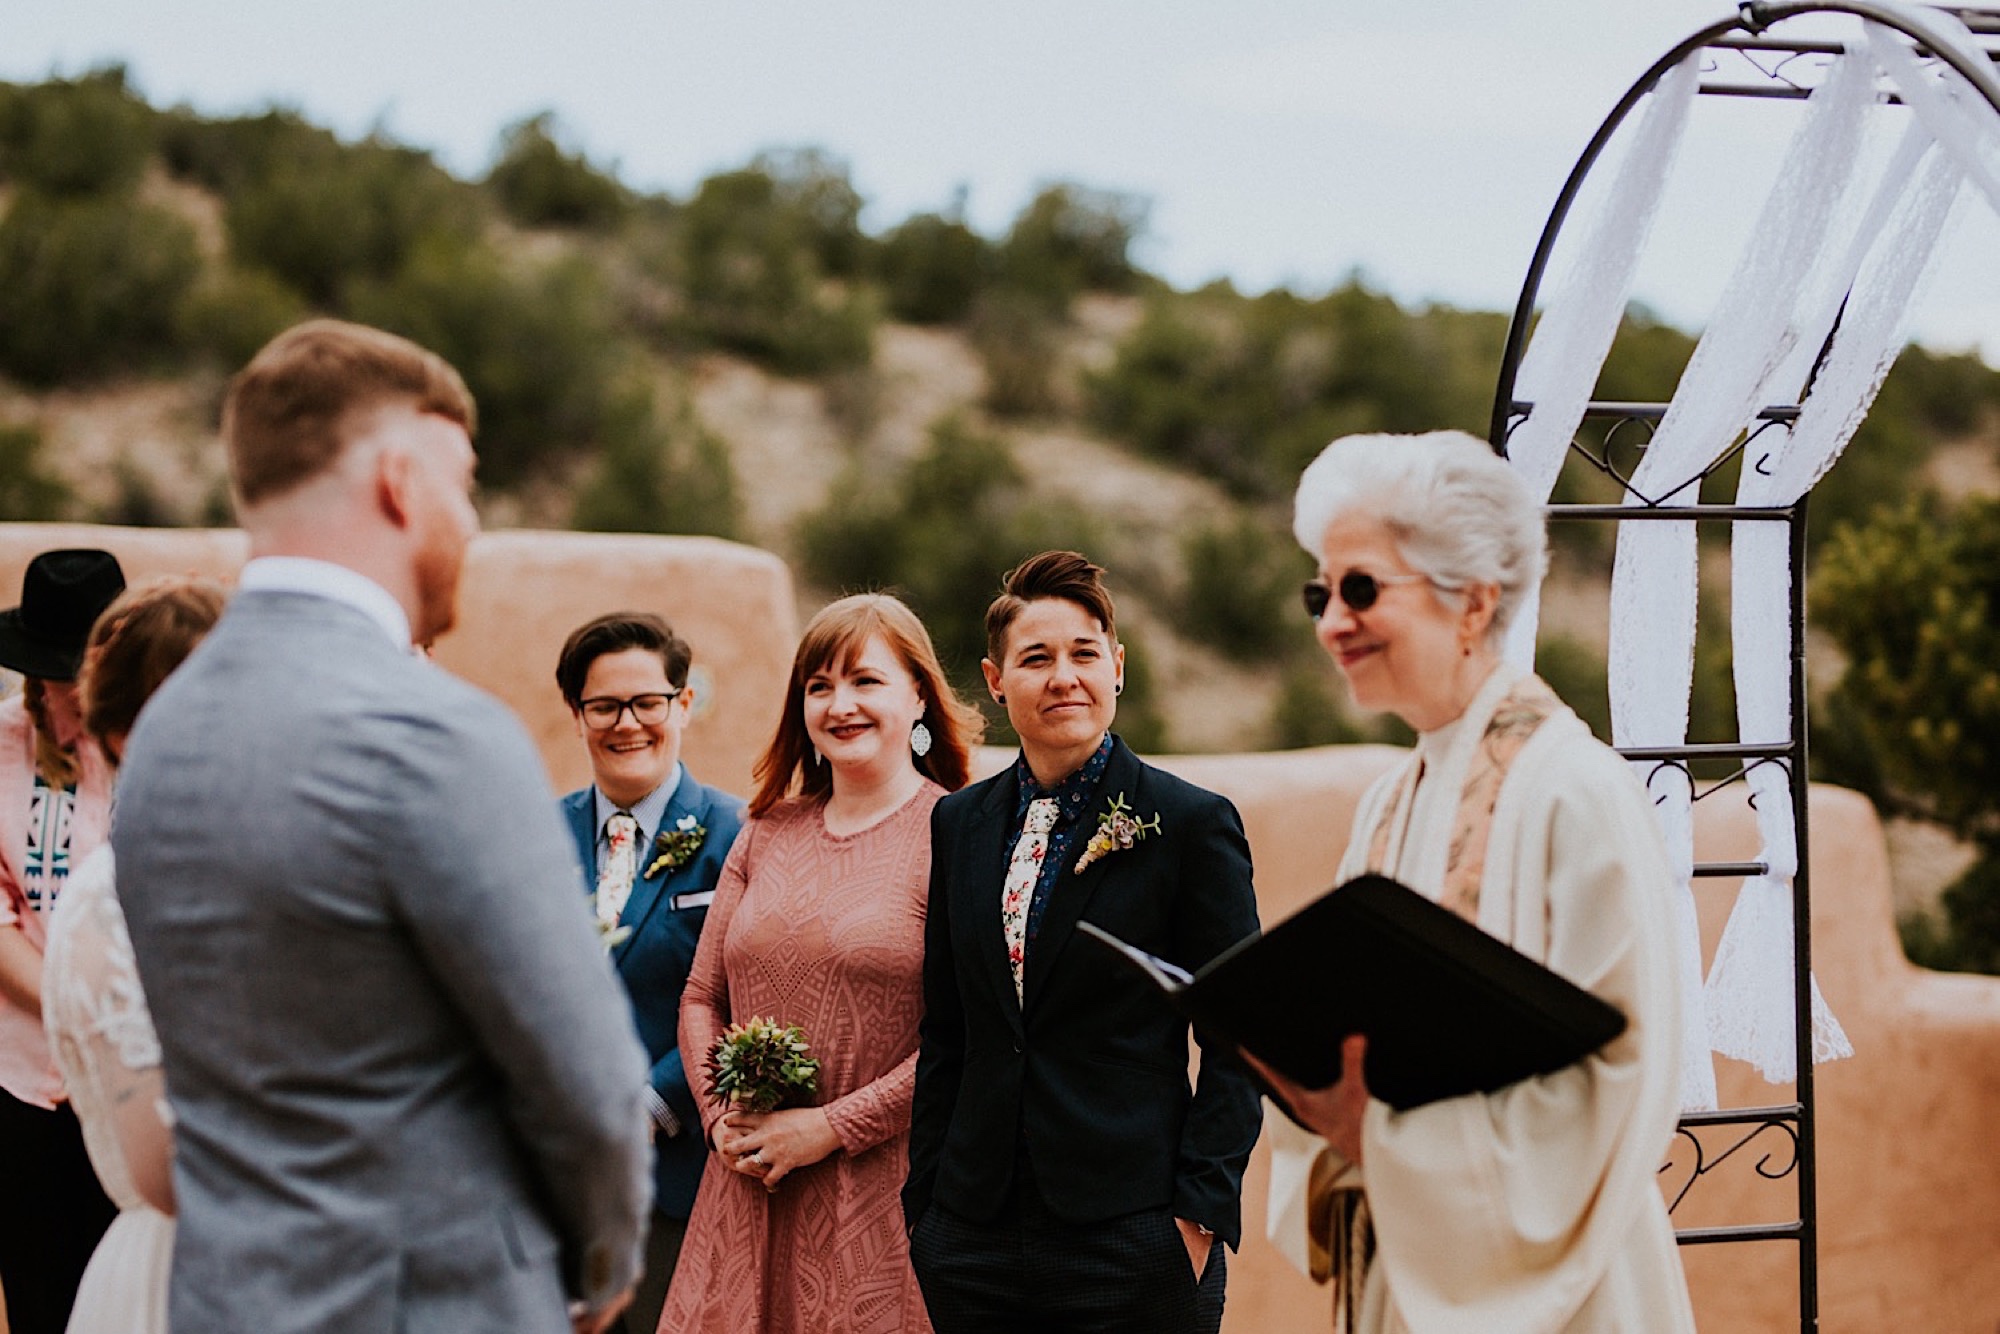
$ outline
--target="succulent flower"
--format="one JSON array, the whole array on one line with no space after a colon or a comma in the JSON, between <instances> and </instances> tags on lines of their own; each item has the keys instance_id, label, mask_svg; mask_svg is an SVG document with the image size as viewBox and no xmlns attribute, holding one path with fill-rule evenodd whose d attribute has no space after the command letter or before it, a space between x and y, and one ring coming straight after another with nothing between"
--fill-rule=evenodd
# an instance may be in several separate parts
<instances>
[{"instance_id":1,"label":"succulent flower","mask_svg":"<svg viewBox=\"0 0 2000 1334\"><path fill-rule=\"evenodd\" d=\"M782 1026L774 1019L753 1017L743 1023L733 1024L717 1037L707 1057L707 1068L712 1080L712 1097L719 1105L761 1113L785 1107L809 1105L817 1093L820 1062L810 1054L806 1036L797 1026Z\"/></svg>"}]
</instances>

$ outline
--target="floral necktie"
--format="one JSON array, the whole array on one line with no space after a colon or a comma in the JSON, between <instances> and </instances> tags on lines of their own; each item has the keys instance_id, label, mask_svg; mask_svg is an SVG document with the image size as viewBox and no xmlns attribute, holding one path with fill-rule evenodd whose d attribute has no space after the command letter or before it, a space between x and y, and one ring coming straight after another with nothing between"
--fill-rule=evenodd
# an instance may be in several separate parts
<instances>
[{"instance_id":1,"label":"floral necktie","mask_svg":"<svg viewBox=\"0 0 2000 1334\"><path fill-rule=\"evenodd\" d=\"M1003 931L1018 1002L1023 998L1023 985L1027 922L1034 889L1049 847L1049 835L1057 820L1058 804L1054 798L1037 798L1030 803L1021 836L1015 846L1004 882L1001 902Z\"/></svg>"},{"instance_id":2,"label":"floral necktie","mask_svg":"<svg viewBox=\"0 0 2000 1334\"><path fill-rule=\"evenodd\" d=\"M636 873L638 824L630 812L620 811L610 817L606 825L609 850L601 868L595 896L595 911L600 922L607 927L615 926L628 900Z\"/></svg>"}]
</instances>

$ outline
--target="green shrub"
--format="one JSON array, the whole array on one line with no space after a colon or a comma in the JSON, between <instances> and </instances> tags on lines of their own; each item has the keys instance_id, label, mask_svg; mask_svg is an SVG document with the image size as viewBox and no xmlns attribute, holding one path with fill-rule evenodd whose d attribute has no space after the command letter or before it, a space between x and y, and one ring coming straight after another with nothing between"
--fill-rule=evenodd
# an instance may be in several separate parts
<instances>
[{"instance_id":1,"label":"green shrub","mask_svg":"<svg viewBox=\"0 0 2000 1334\"><path fill-rule=\"evenodd\" d=\"M69 512L73 498L67 484L46 470L43 459L43 442L39 430L27 425L0 425L0 522L43 522L63 519Z\"/></svg>"},{"instance_id":2,"label":"green shrub","mask_svg":"<svg viewBox=\"0 0 2000 1334\"><path fill-rule=\"evenodd\" d=\"M685 409L671 425L661 424L651 393L630 389L613 404L598 465L578 496L571 527L586 530L739 536L743 508L727 445Z\"/></svg>"},{"instance_id":3,"label":"green shrub","mask_svg":"<svg viewBox=\"0 0 2000 1334\"><path fill-rule=\"evenodd\" d=\"M158 142L162 162L171 175L229 199L245 188L264 181L286 163L330 161L343 151L337 137L329 131L307 123L297 111L275 108L255 115L220 119L207 118L184 106L158 114Z\"/></svg>"},{"instance_id":4,"label":"green shrub","mask_svg":"<svg viewBox=\"0 0 2000 1334\"><path fill-rule=\"evenodd\" d=\"M998 251L998 280L1007 286L1035 296L1053 310L1062 311L1083 291L1127 292L1135 287L1140 274L1130 257L1130 248L1145 228L1151 202L1137 196L1059 182L1043 188L1016 218Z\"/></svg>"},{"instance_id":5,"label":"green shrub","mask_svg":"<svg viewBox=\"0 0 2000 1334\"><path fill-rule=\"evenodd\" d=\"M567 150L555 139L555 114L545 111L509 126L502 134L499 157L485 181L509 217L525 227L566 227L605 231L615 228L630 212L630 197L613 173L595 167L581 154Z\"/></svg>"},{"instance_id":6,"label":"green shrub","mask_svg":"<svg viewBox=\"0 0 2000 1334\"><path fill-rule=\"evenodd\" d=\"M1606 664L1600 655L1579 639L1562 632L1542 636L1537 647L1535 670L1561 699L1587 723L1598 738L1607 742L1612 740Z\"/></svg>"},{"instance_id":7,"label":"green shrub","mask_svg":"<svg viewBox=\"0 0 2000 1334\"><path fill-rule=\"evenodd\" d=\"M1224 283L1192 294L1156 296L1138 325L1120 344L1111 367L1087 378L1090 414L1099 427L1143 452L1201 472L1247 498L1275 500L1289 496L1303 467L1332 437L1362 431L1417 431L1449 426L1483 432L1504 329L1499 317L1437 307L1407 314L1391 299L1353 282L1313 301L1282 291L1244 299Z\"/></svg>"},{"instance_id":8,"label":"green shrub","mask_svg":"<svg viewBox=\"0 0 2000 1334\"><path fill-rule=\"evenodd\" d=\"M373 139L364 143L277 161L263 177L243 182L228 198L226 216L235 256L246 267L263 267L297 290L317 307L340 310L352 285L392 279L427 238L446 238L458 248L473 244L478 219L474 197L420 152Z\"/></svg>"},{"instance_id":9,"label":"green shrub","mask_svg":"<svg viewBox=\"0 0 2000 1334\"><path fill-rule=\"evenodd\" d=\"M72 80L52 80L36 85L0 85L0 178L51 196L68 197L123 191L137 182L152 151L153 111L127 87L124 67L111 66Z\"/></svg>"},{"instance_id":10,"label":"green shrub","mask_svg":"<svg viewBox=\"0 0 2000 1334\"><path fill-rule=\"evenodd\" d=\"M997 417L1017 419L1049 415L1059 408L1054 379L1057 366L1057 340L1052 318L1039 302L1018 292L1001 289L989 291L974 307L968 334L981 358L986 376L982 404Z\"/></svg>"},{"instance_id":11,"label":"green shrub","mask_svg":"<svg viewBox=\"0 0 2000 1334\"><path fill-rule=\"evenodd\" d=\"M993 261L989 244L957 218L928 213L914 215L889 232L880 242L877 271L884 288L888 311L895 319L918 324L952 324L967 318L989 278Z\"/></svg>"},{"instance_id":12,"label":"green shrub","mask_svg":"<svg viewBox=\"0 0 2000 1334\"><path fill-rule=\"evenodd\" d=\"M155 363L175 350L181 307L200 270L195 234L184 220L159 209L109 197L59 201L24 192L0 225L0 370L35 386L71 383Z\"/></svg>"},{"instance_id":13,"label":"green shrub","mask_svg":"<svg viewBox=\"0 0 2000 1334\"><path fill-rule=\"evenodd\" d=\"M750 169L773 181L775 204L796 221L820 271L836 278L856 278L869 269L871 244L858 223L863 201L851 183L848 164L818 147L763 151L755 158Z\"/></svg>"},{"instance_id":14,"label":"green shrub","mask_svg":"<svg viewBox=\"0 0 2000 1334\"><path fill-rule=\"evenodd\" d=\"M1884 512L1865 525L1844 527L1831 536L1814 572L1810 593L1813 624L1833 637L1849 660L1845 672L1826 698L1826 714L1854 732L1880 778L1892 810L1942 821L1966 838L2000 835L2000 628L1993 613L2000 602L2000 499L1974 498L1951 510L1914 501Z\"/></svg>"},{"instance_id":15,"label":"green shrub","mask_svg":"<svg viewBox=\"0 0 2000 1334\"><path fill-rule=\"evenodd\" d=\"M481 479L504 488L543 473L561 459L592 452L606 443L614 419L618 378L630 351L611 324L611 300L593 266L574 257L519 275L488 248L437 238L420 247L394 279L357 287L351 306L355 318L401 333L438 352L459 369L479 404Z\"/></svg>"},{"instance_id":16,"label":"green shrub","mask_svg":"<svg viewBox=\"0 0 2000 1334\"><path fill-rule=\"evenodd\" d=\"M1299 585L1312 574L1312 561L1292 541L1279 521L1267 515L1248 513L1210 523L1191 531L1181 544L1185 578L1179 622L1182 631L1237 662L1255 663L1307 648L1312 642L1298 598Z\"/></svg>"},{"instance_id":17,"label":"green shrub","mask_svg":"<svg viewBox=\"0 0 2000 1334\"><path fill-rule=\"evenodd\" d=\"M1940 970L2000 974L2000 849L1987 842L1979 859L1941 894L1938 915L1911 914L1898 921L1906 954L1917 965Z\"/></svg>"},{"instance_id":18,"label":"green shrub","mask_svg":"<svg viewBox=\"0 0 2000 1334\"><path fill-rule=\"evenodd\" d=\"M190 348L205 350L224 366L232 369L246 363L272 336L311 315L310 309L300 295L268 272L225 265L210 269L193 288L183 308L180 324L183 342Z\"/></svg>"},{"instance_id":19,"label":"green shrub","mask_svg":"<svg viewBox=\"0 0 2000 1334\"><path fill-rule=\"evenodd\" d=\"M672 272L660 275L679 286L682 298L681 324L693 339L736 351L791 374L817 374L868 363L876 314L858 289L841 294L826 289L823 256L840 232L814 210L837 213L838 187L820 179L805 186L775 177L762 165L709 178L675 220Z\"/></svg>"},{"instance_id":20,"label":"green shrub","mask_svg":"<svg viewBox=\"0 0 2000 1334\"><path fill-rule=\"evenodd\" d=\"M1946 892L1933 940L1912 928L1912 957L1933 966L2000 971L2000 628L1993 613L2000 604L2000 499L1979 497L1947 510L1933 501L1911 500L1832 534L1819 557L1810 594L1812 620L1833 637L1847 658L1847 668L1816 714L1814 760L1819 775L1863 788L1888 811L1939 821L1981 847L1981 860Z\"/></svg>"}]
</instances>

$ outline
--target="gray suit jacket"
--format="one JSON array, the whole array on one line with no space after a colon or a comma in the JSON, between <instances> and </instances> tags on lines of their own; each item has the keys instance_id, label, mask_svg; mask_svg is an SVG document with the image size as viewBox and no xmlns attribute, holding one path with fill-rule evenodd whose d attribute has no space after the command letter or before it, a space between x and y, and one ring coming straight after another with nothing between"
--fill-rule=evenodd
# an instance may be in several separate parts
<instances>
[{"instance_id":1,"label":"gray suit jacket","mask_svg":"<svg viewBox=\"0 0 2000 1334\"><path fill-rule=\"evenodd\" d=\"M600 1303L634 1280L649 1197L644 1058L625 999L575 893L577 863L536 752L516 719L497 701L397 648L362 614L322 597L257 590L239 595L212 634L148 706L127 747L114 836L122 900L161 1045L176 1124L178 1230L171 1286L171 1327L206 1334L353 1331L564 1331L566 1296Z\"/></svg>"}]
</instances>

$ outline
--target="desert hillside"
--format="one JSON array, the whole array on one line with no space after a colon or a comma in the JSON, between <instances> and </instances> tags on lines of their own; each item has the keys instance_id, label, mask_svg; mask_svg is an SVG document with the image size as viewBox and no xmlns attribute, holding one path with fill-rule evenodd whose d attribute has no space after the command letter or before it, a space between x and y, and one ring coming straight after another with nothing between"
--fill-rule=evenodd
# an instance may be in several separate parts
<instances>
[{"instance_id":1,"label":"desert hillside","mask_svg":"<svg viewBox=\"0 0 2000 1334\"><path fill-rule=\"evenodd\" d=\"M779 552L795 572L802 613L846 588L899 588L926 617L961 683L976 681L979 615L1000 571L1035 548L1073 544L1112 568L1131 665L1120 730L1150 750L1257 750L1395 735L1394 726L1348 715L1295 599L1309 564L1289 541L1287 503L1297 471L1329 438L1357 430L1485 429L1507 321L1498 313L1401 305L1357 276L1328 292L1176 290L1132 261L1147 202L1073 182L1048 183L997 237L976 233L953 204L869 229L845 163L818 148L772 150L678 198L632 191L542 115L505 129L481 179L454 178L421 149L375 137L347 142L285 110L224 119L147 104L115 69L36 85L0 85L0 519L71 518L154 525L225 524L229 510L212 428L225 377L274 331L315 312L359 319L407 333L448 356L481 403L482 507L488 525L722 534ZM1907 350L1860 436L1814 497L1811 559L1854 597L1897 602L1876 552L1985 521L1979 497L2000 495L2000 375L1973 356ZM1944 821L1956 839L1920 822L1905 839L1922 893L1956 873L1989 808L1940 800L1925 774L1895 767L1928 696L1979 690L1974 644L1925 688L1885 701L1861 688L1898 679L1897 646L1836 603L1814 648L1821 771L1862 787L1895 812ZM1542 670L1601 729L1608 533L1560 524L1543 628ZM1600 397L1640 401L1669 395L1694 339L1634 310L1602 371ZM1693 730L1699 740L1731 735L1725 548L1708 548ZM1604 474L1579 464L1564 473L1558 499L1610 499ZM1632 432L1584 439L1618 469L1635 463L1644 439ZM1935 553L1940 580L1973 579L1970 538ZM1709 482L1719 496L1734 485L1733 462Z\"/></svg>"}]
</instances>

